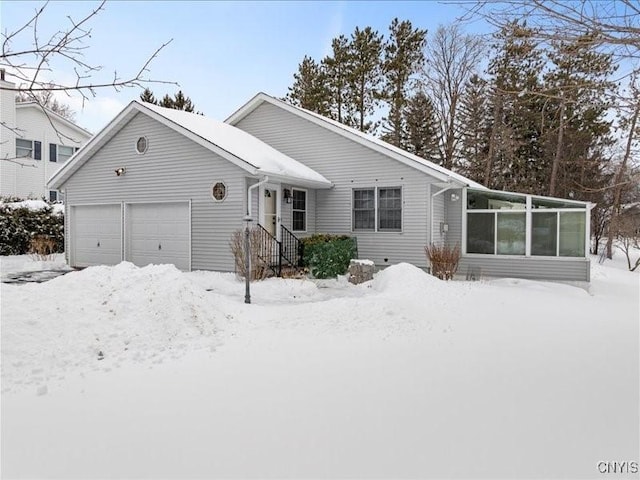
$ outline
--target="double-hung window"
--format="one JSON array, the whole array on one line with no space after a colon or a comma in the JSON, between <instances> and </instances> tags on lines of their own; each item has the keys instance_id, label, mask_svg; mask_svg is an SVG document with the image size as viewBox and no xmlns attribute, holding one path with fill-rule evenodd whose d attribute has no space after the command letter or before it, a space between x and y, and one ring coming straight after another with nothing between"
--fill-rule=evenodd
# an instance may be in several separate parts
<instances>
[{"instance_id":1,"label":"double-hung window","mask_svg":"<svg viewBox=\"0 0 640 480\"><path fill-rule=\"evenodd\" d=\"M354 231L358 230L399 232L402 228L402 191L401 187L378 187L376 188L362 188L353 190L352 208L352 227Z\"/></svg>"},{"instance_id":2,"label":"double-hung window","mask_svg":"<svg viewBox=\"0 0 640 480\"><path fill-rule=\"evenodd\" d=\"M41 142L16 138L16 158L30 158L36 160L41 160Z\"/></svg>"},{"instance_id":3,"label":"double-hung window","mask_svg":"<svg viewBox=\"0 0 640 480\"><path fill-rule=\"evenodd\" d=\"M73 147L53 144L49 144L49 158L50 162L56 162L63 163L67 161L74 153L76 149Z\"/></svg>"},{"instance_id":4,"label":"double-hung window","mask_svg":"<svg viewBox=\"0 0 640 480\"><path fill-rule=\"evenodd\" d=\"M307 205L306 201L307 197L307 192L304 190L292 189L292 227L293 231L306 231L306 221Z\"/></svg>"}]
</instances>

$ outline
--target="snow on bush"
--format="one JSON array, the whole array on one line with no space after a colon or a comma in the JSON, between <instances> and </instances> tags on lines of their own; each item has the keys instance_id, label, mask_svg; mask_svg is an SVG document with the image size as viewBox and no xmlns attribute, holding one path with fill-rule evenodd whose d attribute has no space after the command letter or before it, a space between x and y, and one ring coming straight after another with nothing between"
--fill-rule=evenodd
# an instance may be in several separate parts
<instances>
[{"instance_id":1,"label":"snow on bush","mask_svg":"<svg viewBox=\"0 0 640 480\"><path fill-rule=\"evenodd\" d=\"M123 361L146 362L161 362L164 356L177 357L195 346L214 347L215 320L222 314L217 310L212 310L208 292L198 288L172 265L156 265L139 268L130 263L124 262L114 267L92 267L60 277L43 284L16 286L2 285L3 309L2 330L2 370L3 386L20 383L41 385L50 380L49 373L109 369Z\"/></svg>"},{"instance_id":2,"label":"snow on bush","mask_svg":"<svg viewBox=\"0 0 640 480\"><path fill-rule=\"evenodd\" d=\"M58 204L51 205L41 200L26 200L20 202L0 203L0 255L21 255L29 252L33 238L37 236L47 236L55 245L54 253L62 252L64 247L64 223L63 206Z\"/></svg>"}]
</instances>

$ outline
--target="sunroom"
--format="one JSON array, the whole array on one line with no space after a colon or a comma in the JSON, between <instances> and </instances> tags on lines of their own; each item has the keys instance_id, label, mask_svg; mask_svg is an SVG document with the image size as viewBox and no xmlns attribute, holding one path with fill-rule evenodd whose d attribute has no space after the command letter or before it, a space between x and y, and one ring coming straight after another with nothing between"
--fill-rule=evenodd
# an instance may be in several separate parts
<instances>
[{"instance_id":1,"label":"sunroom","mask_svg":"<svg viewBox=\"0 0 640 480\"><path fill-rule=\"evenodd\" d=\"M591 204L587 202L497 191L466 188L462 190L460 205L461 259L459 273L470 278L489 276L555 279L589 281L589 241ZM454 207L447 213L456 214Z\"/></svg>"}]
</instances>

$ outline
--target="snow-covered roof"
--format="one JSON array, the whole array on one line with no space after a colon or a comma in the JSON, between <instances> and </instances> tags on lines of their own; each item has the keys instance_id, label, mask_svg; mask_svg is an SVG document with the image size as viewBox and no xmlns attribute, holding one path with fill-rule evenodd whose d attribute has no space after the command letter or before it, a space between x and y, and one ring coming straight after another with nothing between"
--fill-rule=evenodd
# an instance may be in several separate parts
<instances>
[{"instance_id":1,"label":"snow-covered roof","mask_svg":"<svg viewBox=\"0 0 640 480\"><path fill-rule=\"evenodd\" d=\"M485 189L486 187L464 176L451 171L430 161L388 143L380 139L308 110L292 105L261 92L225 120L225 122L234 125L265 101L266 102L281 108L341 135L393 158L398 161L446 182L453 182L465 186L481 189Z\"/></svg>"},{"instance_id":2,"label":"snow-covered roof","mask_svg":"<svg viewBox=\"0 0 640 480\"><path fill-rule=\"evenodd\" d=\"M112 137L137 113L148 115L230 161L255 176L267 176L272 180L288 181L297 185L315 188L331 188L331 182L317 172L236 127L198 114L166 108L134 100L113 120L83 148L60 170L49 181L50 188L58 188L96 151Z\"/></svg>"},{"instance_id":3,"label":"snow-covered roof","mask_svg":"<svg viewBox=\"0 0 640 480\"><path fill-rule=\"evenodd\" d=\"M162 107L147 103L142 103L143 107L151 110L180 126L225 150L248 164L260 174L298 181L316 182L331 187L331 182L315 171L290 157L282 153L246 132L226 123L209 118L202 115Z\"/></svg>"}]
</instances>

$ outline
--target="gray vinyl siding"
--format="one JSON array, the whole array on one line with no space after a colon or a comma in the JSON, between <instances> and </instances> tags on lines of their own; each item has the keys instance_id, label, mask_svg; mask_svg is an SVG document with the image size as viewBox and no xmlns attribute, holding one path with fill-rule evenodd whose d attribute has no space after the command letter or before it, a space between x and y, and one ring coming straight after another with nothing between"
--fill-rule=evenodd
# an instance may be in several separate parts
<instances>
[{"instance_id":1,"label":"gray vinyl siding","mask_svg":"<svg viewBox=\"0 0 640 480\"><path fill-rule=\"evenodd\" d=\"M458 244L462 250L462 208L463 200L462 189L452 189L443 194L444 198L444 205L446 220L448 227L448 231L446 237L446 246L452 247ZM457 201L452 201L452 194L456 195L458 199Z\"/></svg>"},{"instance_id":2,"label":"gray vinyl siding","mask_svg":"<svg viewBox=\"0 0 640 480\"><path fill-rule=\"evenodd\" d=\"M303 238L316 233L316 217L317 213L316 208L316 190L302 187L297 187L294 185L283 185L283 191L285 188L292 191L294 189L306 191L306 229L304 232L298 231L293 231L292 226L292 218L293 202L288 204L284 201L284 194L282 199L281 220L283 225L288 229L294 233L296 237Z\"/></svg>"},{"instance_id":3,"label":"gray vinyl siding","mask_svg":"<svg viewBox=\"0 0 640 480\"><path fill-rule=\"evenodd\" d=\"M432 185L430 190L433 207L431 211L433 215L431 226L433 230L433 234L430 239L434 245L441 246L446 243L447 233L441 232L441 224L446 223L445 209L444 204L444 197L446 196L447 192L442 193L434 197L435 194L442 190L434 185Z\"/></svg>"},{"instance_id":4,"label":"gray vinyl siding","mask_svg":"<svg viewBox=\"0 0 640 480\"><path fill-rule=\"evenodd\" d=\"M67 214L71 205L113 203L177 202L191 200L191 231L192 269L234 271L234 265L229 246L229 240L233 231L242 227L242 219L246 210L246 186L245 171L158 122L142 114L138 114L104 146L99 150L65 183ZM218 181L223 181L227 187L227 196L223 202L215 202L211 196L211 186ZM141 136L146 136L149 142L148 150L143 156L136 153L134 148L136 140ZM118 178L113 171L120 167L126 167L126 173ZM67 236L67 242L72 241L72 237Z\"/></svg>"},{"instance_id":5,"label":"gray vinyl siding","mask_svg":"<svg viewBox=\"0 0 640 480\"><path fill-rule=\"evenodd\" d=\"M235 125L261 140L315 170L335 184L330 190L316 189L315 231L319 233L349 234L357 237L360 257L370 259L380 266L402 262L410 262L419 266L426 266L424 248L429 241L428 215L429 209L429 184L433 178L397 161L268 103L263 103ZM352 188L403 187L402 232L372 232L352 231Z\"/></svg>"},{"instance_id":6,"label":"gray vinyl siding","mask_svg":"<svg viewBox=\"0 0 640 480\"><path fill-rule=\"evenodd\" d=\"M462 256L457 273L460 278L469 278L480 279L486 277L507 277L533 279L590 281L590 260L585 258L562 258L506 257L489 255L479 256Z\"/></svg>"}]
</instances>

